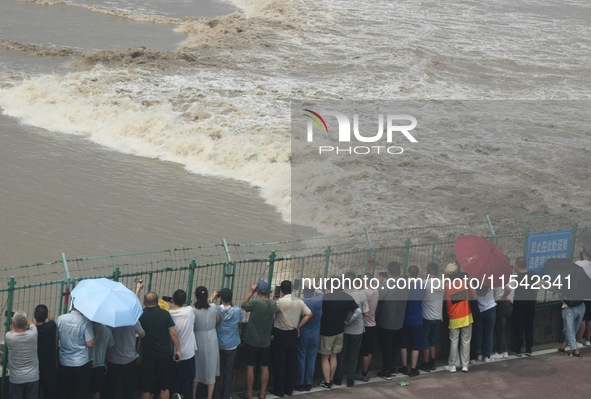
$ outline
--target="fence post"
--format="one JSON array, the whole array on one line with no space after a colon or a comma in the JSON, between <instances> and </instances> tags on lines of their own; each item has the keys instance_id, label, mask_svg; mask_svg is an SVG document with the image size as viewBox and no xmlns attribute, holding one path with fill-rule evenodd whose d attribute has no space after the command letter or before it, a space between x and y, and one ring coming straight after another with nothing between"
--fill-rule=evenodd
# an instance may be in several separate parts
<instances>
[{"instance_id":1,"label":"fence post","mask_svg":"<svg viewBox=\"0 0 591 399\"><path fill-rule=\"evenodd\" d=\"M276 251L272 249L270 257L270 262L268 274L268 282L271 292L270 290L270 295L272 295L273 291L271 287L272 287L272 282L274 271L274 265L276 258Z\"/></svg>"},{"instance_id":2,"label":"fence post","mask_svg":"<svg viewBox=\"0 0 591 399\"><path fill-rule=\"evenodd\" d=\"M328 246L325 251L325 263L324 278L326 278L328 277L329 267L331 252L331 248L332 247Z\"/></svg>"},{"instance_id":3,"label":"fence post","mask_svg":"<svg viewBox=\"0 0 591 399\"><path fill-rule=\"evenodd\" d=\"M436 244L434 243L432 244L431 257L431 262L435 262L436 246Z\"/></svg>"},{"instance_id":4,"label":"fence post","mask_svg":"<svg viewBox=\"0 0 591 399\"><path fill-rule=\"evenodd\" d=\"M197 259L193 258L190 263L189 280L187 290L187 294L186 305L189 305L191 302L192 289L196 267L196 260Z\"/></svg>"},{"instance_id":5,"label":"fence post","mask_svg":"<svg viewBox=\"0 0 591 399\"><path fill-rule=\"evenodd\" d=\"M528 225L526 225L524 233L524 239L523 252L523 256L526 260L527 263L527 250L528 242L530 231L530 226Z\"/></svg>"},{"instance_id":6,"label":"fence post","mask_svg":"<svg viewBox=\"0 0 591 399\"><path fill-rule=\"evenodd\" d=\"M405 242L405 248L403 264L403 275L406 275L407 270L409 261L410 253L410 248L411 242L410 238L407 238Z\"/></svg>"},{"instance_id":7,"label":"fence post","mask_svg":"<svg viewBox=\"0 0 591 399\"><path fill-rule=\"evenodd\" d=\"M11 325L13 301L14 297L14 291L15 283L14 276L11 276L8 284L9 288L7 303L6 318L5 330L9 332ZM4 397L6 386L7 371L8 361L8 350L6 340L4 343L2 365L2 379L0 389L0 397Z\"/></svg>"},{"instance_id":8,"label":"fence post","mask_svg":"<svg viewBox=\"0 0 591 399\"><path fill-rule=\"evenodd\" d=\"M364 228L364 232L368 243L368 248L366 251L366 268L365 272L368 273L374 274L374 264L375 252L373 248L372 242L368 232L367 228Z\"/></svg>"},{"instance_id":9,"label":"fence post","mask_svg":"<svg viewBox=\"0 0 591 399\"><path fill-rule=\"evenodd\" d=\"M146 293L147 292L152 291L152 284L153 276L153 272L149 272L151 273L148 273L148 285Z\"/></svg>"},{"instance_id":10,"label":"fence post","mask_svg":"<svg viewBox=\"0 0 591 399\"><path fill-rule=\"evenodd\" d=\"M64 251L63 253L62 251L61 256L63 265L66 277L66 285L64 290L63 291L64 300L63 302L65 306L65 311L67 314L68 310L70 297L70 293L71 279L67 261Z\"/></svg>"},{"instance_id":11,"label":"fence post","mask_svg":"<svg viewBox=\"0 0 591 399\"><path fill-rule=\"evenodd\" d=\"M223 279L222 284L223 287L227 287L229 286L233 288L235 269L235 264L232 259L226 239L222 237L222 242L224 249L228 262L224 263ZM227 282L228 278L231 278L231 283Z\"/></svg>"},{"instance_id":12,"label":"fence post","mask_svg":"<svg viewBox=\"0 0 591 399\"><path fill-rule=\"evenodd\" d=\"M572 232L572 236L573 238L570 250L570 258L573 259L579 259L577 258L579 257L575 258L575 249L576 239L576 235L578 231L578 223L576 223L573 225Z\"/></svg>"},{"instance_id":13,"label":"fence post","mask_svg":"<svg viewBox=\"0 0 591 399\"><path fill-rule=\"evenodd\" d=\"M119 267L116 267L113 275L113 280L117 282L119 281L120 273Z\"/></svg>"},{"instance_id":14,"label":"fence post","mask_svg":"<svg viewBox=\"0 0 591 399\"><path fill-rule=\"evenodd\" d=\"M304 283L303 285L304 278L305 262L305 258L303 257L301 258L300 259L300 295L301 297L304 287ZM316 276L311 276L314 277Z\"/></svg>"},{"instance_id":15,"label":"fence post","mask_svg":"<svg viewBox=\"0 0 591 399\"><path fill-rule=\"evenodd\" d=\"M496 235L492 222L488 214L487 214L485 218L489 228L491 234L491 238L494 243L497 244Z\"/></svg>"}]
</instances>

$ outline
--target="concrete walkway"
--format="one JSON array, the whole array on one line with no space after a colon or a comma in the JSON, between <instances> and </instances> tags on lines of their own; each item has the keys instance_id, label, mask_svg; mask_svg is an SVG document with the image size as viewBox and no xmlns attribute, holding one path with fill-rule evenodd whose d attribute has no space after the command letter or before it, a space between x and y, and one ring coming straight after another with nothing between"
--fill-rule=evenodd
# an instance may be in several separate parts
<instances>
[{"instance_id":1,"label":"concrete walkway","mask_svg":"<svg viewBox=\"0 0 591 399\"><path fill-rule=\"evenodd\" d=\"M431 373L421 372L420 376L410 378L399 373L389 382L373 375L368 383L357 381L355 387L349 388L343 385L328 391L316 387L310 392L300 393L295 391L293 396L299 399L316 398L322 399L345 398L434 398L450 399L499 398L539 399L548 398L581 398L588 397L591 390L591 350L587 347L581 349L582 358L570 358L558 353L555 346L535 351L532 357L519 357L511 356L507 359L498 360L491 363L479 362L471 366L468 373L461 372L451 373L440 367ZM399 386L402 381L410 382L409 386ZM276 397L268 394L268 398Z\"/></svg>"}]
</instances>

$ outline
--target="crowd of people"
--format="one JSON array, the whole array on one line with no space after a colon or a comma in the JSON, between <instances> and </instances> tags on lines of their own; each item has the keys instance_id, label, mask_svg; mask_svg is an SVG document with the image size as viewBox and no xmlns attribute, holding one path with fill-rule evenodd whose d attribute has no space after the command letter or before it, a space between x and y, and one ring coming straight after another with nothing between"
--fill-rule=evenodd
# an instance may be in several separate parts
<instances>
[{"instance_id":1,"label":"crowd of people","mask_svg":"<svg viewBox=\"0 0 591 399\"><path fill-rule=\"evenodd\" d=\"M368 381L373 356L379 346L382 362L376 376L388 380L398 373L413 377L436 369L437 350L443 319L448 320L449 354L444 370L468 372L470 364L515 356L532 356L536 292L528 284L472 290L465 282L457 263L450 263L442 271L437 263L427 263L424 277L417 266L409 266L404 277L400 262L390 262L380 280L408 279L407 289L387 289L382 285L374 289L366 285L360 289L348 287L323 292L305 284L298 297L293 294L291 280L281 281L278 297L271 297L269 284L262 280L253 285L239 306L233 305L233 292L227 288L209 293L206 287L196 287L194 306L187 306L187 293L181 289L173 293L171 304L163 303L154 291L143 295L144 311L136 325L113 328L91 322L75 308L53 321L45 304L36 306L33 321L22 311L15 312L6 340L9 350L10 398L43 398L47 399L114 398L119 390L125 399L133 398L138 387L144 399L156 393L163 399L195 398L198 383L207 385L207 398L229 399L234 385L234 366L239 346L246 368L246 389L239 398L254 398L255 370L259 371L260 381L257 398L265 398L272 377L271 393L279 397L290 396L295 391L309 391L314 385L316 359L319 354L322 380L316 386L328 390L337 385L355 386L355 380ZM591 304L564 299L562 308L565 340L558 350L573 358L580 357L579 346L589 344L591 321ZM518 280L527 282L534 275L527 271L524 257L515 259L514 270ZM586 247L578 264L591 276L591 251ZM249 318L241 338L239 326L246 312ZM506 332L509 324L512 328L510 352ZM352 272L346 272L345 279L360 277ZM137 283L136 292L139 296L144 285ZM447 284L441 284L442 275L449 279ZM449 280L463 282L450 285Z\"/></svg>"}]
</instances>

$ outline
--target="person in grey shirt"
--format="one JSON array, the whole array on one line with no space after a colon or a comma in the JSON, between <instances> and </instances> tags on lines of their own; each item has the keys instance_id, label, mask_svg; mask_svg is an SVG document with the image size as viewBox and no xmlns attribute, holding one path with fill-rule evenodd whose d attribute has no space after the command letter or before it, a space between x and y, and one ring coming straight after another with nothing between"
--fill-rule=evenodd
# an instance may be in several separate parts
<instances>
[{"instance_id":1,"label":"person in grey shirt","mask_svg":"<svg viewBox=\"0 0 591 399\"><path fill-rule=\"evenodd\" d=\"M132 398L134 395L136 376L136 362L139 356L136 350L136 337L143 338L145 333L139 321L133 326L128 326L113 328L111 329L115 345L112 349L111 355L108 363L107 384L106 398L114 398L119 385L121 385L124 398Z\"/></svg>"},{"instance_id":2,"label":"person in grey shirt","mask_svg":"<svg viewBox=\"0 0 591 399\"><path fill-rule=\"evenodd\" d=\"M25 312L21 311L16 311L12 319L11 330L6 335L6 343L8 347L8 367L10 371L9 398L14 399L37 399L39 387L39 364L37 354L37 327L28 320Z\"/></svg>"},{"instance_id":3,"label":"person in grey shirt","mask_svg":"<svg viewBox=\"0 0 591 399\"><path fill-rule=\"evenodd\" d=\"M91 322L74 307L70 313L59 316L57 322L57 333L60 346L59 351L59 378L60 398L65 399L80 399L87 393L91 372L91 366L88 348L93 347L95 340Z\"/></svg>"},{"instance_id":4,"label":"person in grey shirt","mask_svg":"<svg viewBox=\"0 0 591 399\"><path fill-rule=\"evenodd\" d=\"M423 363L420 369L428 372L432 370L436 370L436 347L440 326L443 316L444 287L440 278L438 278L439 268L438 263L430 262L427 266L428 277L425 281L426 290L422 305L423 331L424 346L423 355Z\"/></svg>"},{"instance_id":5,"label":"person in grey shirt","mask_svg":"<svg viewBox=\"0 0 591 399\"><path fill-rule=\"evenodd\" d=\"M344 375L347 379L347 387L353 387L355 374L359 358L359 353L361 346L364 330L365 332L364 322L364 318L369 313L369 306L365 292L353 288L353 284L348 285L350 286L345 285L344 292L350 295L359 307L363 316L356 319L347 324L344 329L344 334L343 349L337 356L337 368L333 382L336 386L341 384ZM348 278L352 283L356 278L356 274L350 271L344 274L344 282Z\"/></svg>"}]
</instances>

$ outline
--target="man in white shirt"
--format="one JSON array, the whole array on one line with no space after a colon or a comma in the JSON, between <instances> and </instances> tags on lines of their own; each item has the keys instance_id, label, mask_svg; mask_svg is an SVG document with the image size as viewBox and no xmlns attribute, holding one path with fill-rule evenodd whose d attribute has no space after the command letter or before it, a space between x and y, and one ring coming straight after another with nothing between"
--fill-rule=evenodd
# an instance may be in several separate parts
<instances>
[{"instance_id":1,"label":"man in white shirt","mask_svg":"<svg viewBox=\"0 0 591 399\"><path fill-rule=\"evenodd\" d=\"M186 398L192 398L193 381L195 374L195 353L197 349L196 338L194 332L195 314L191 306L186 306L187 296L185 290L176 290L173 295L173 305L170 311L171 316L175 324L181 347L181 358L176 360L174 367L173 395L172 398L175 399L181 395Z\"/></svg>"},{"instance_id":2,"label":"man in white shirt","mask_svg":"<svg viewBox=\"0 0 591 399\"><path fill-rule=\"evenodd\" d=\"M292 285L290 281L284 279L280 286L281 297L277 302L277 311L275 315L273 333L273 340L271 343L272 361L274 374L273 394L279 397L286 395L291 396L294 389L297 377L297 345L300 328L307 323L312 316L312 312L310 310L301 299L291 295L292 291Z\"/></svg>"}]
</instances>

